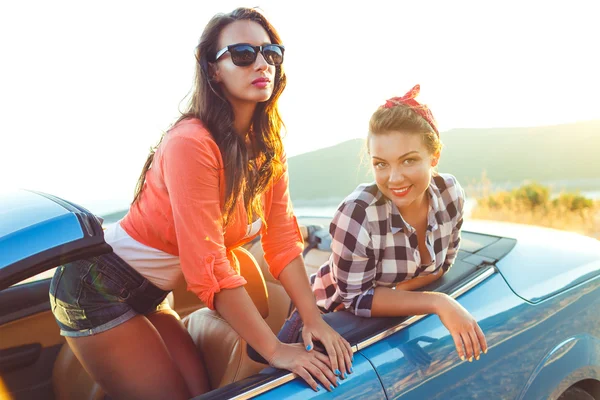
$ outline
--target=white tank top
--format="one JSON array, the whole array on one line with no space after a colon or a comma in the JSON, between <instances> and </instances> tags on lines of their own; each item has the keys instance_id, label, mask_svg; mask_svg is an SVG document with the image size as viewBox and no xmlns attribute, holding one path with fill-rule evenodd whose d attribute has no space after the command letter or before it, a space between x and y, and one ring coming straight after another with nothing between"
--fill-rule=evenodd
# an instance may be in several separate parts
<instances>
[{"instance_id":1,"label":"white tank top","mask_svg":"<svg viewBox=\"0 0 600 400\"><path fill-rule=\"evenodd\" d=\"M108 226L104 232L105 241L112 247L114 252L153 284L163 290L169 291L174 289L177 285L178 281L182 278L182 274L179 257L145 245L135 240L126 233L122 228L119 222ZM245 237L252 236L259 232L262 226L262 221L258 219L248 226Z\"/></svg>"}]
</instances>

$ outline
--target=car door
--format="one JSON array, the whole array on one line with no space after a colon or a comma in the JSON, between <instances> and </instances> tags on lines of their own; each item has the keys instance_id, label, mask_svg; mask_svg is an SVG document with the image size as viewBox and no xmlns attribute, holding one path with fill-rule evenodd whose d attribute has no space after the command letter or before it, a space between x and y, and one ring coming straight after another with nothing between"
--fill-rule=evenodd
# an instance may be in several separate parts
<instances>
[{"instance_id":1,"label":"car door","mask_svg":"<svg viewBox=\"0 0 600 400\"><path fill-rule=\"evenodd\" d=\"M50 309L49 290L51 280L55 267L81 258L101 254L112 250L104 241L103 230L100 219L81 207L50 195L22 190L0 194L0 399L41 399L54 397L53 372L55 361L65 341L60 335L58 326ZM183 316L204 305L192 292L187 292L183 279L174 291L176 296L175 309ZM68 386L74 384L72 376L69 382L59 382L64 392L73 392ZM60 375L85 372L80 366ZM86 384L93 384L90 378L82 377ZM70 359L69 365L77 364L76 360ZM168 298L173 304L173 295Z\"/></svg>"},{"instance_id":2,"label":"car door","mask_svg":"<svg viewBox=\"0 0 600 400\"><path fill-rule=\"evenodd\" d=\"M490 276L486 276L484 281L457 299L476 318L486 337L489 347L488 353L481 355L480 360L461 361L457 354L453 339L436 315L431 315L424 318L408 320L406 327L386 337L385 333L359 344L360 351L373 365L382 381L388 398L417 399L488 398L497 398L506 389L507 381L499 378L498 363L508 353L505 347L498 341L514 332L508 332L506 321L524 302L512 293L502 278L490 267ZM513 359L513 364L519 363Z\"/></svg>"},{"instance_id":3,"label":"car door","mask_svg":"<svg viewBox=\"0 0 600 400\"><path fill-rule=\"evenodd\" d=\"M48 294L50 279L44 279L13 286L0 292L0 398L21 399L40 399L52 397L52 367L64 340L59 334L59 329L50 310Z\"/></svg>"},{"instance_id":4,"label":"car door","mask_svg":"<svg viewBox=\"0 0 600 400\"><path fill-rule=\"evenodd\" d=\"M531 304L515 294L495 267L489 265L484 281L467 283L458 301L476 318L485 335L489 348L488 353L481 355L480 360L461 361L456 352L453 340L436 315L409 321L403 329L358 344L359 352L371 362L381 380L389 399L469 399L473 398L494 399L554 399L572 384L579 380L597 376L599 351L597 310L600 305L600 279L594 279L581 286L570 289L539 304Z\"/></svg>"},{"instance_id":5,"label":"car door","mask_svg":"<svg viewBox=\"0 0 600 400\"><path fill-rule=\"evenodd\" d=\"M81 257L110 251L110 247L104 243L101 224L99 220L85 209L49 195L25 191L3 194L0 199L0 398L31 399L52 398L52 368L57 355L64 340L59 334L59 329L50 310L49 295L50 278L54 267Z\"/></svg>"},{"instance_id":6,"label":"car door","mask_svg":"<svg viewBox=\"0 0 600 400\"><path fill-rule=\"evenodd\" d=\"M326 399L340 398L347 399L387 399L384 391L376 372L371 364L365 357L357 353L354 355L353 368L353 373L347 376L346 380L340 380L341 384L331 392L326 391L322 386L318 392L313 391L302 379L298 378L291 380L288 375L289 382L280 385L253 398L266 400L271 399L275 400L292 398L299 399L313 399L311 398Z\"/></svg>"}]
</instances>

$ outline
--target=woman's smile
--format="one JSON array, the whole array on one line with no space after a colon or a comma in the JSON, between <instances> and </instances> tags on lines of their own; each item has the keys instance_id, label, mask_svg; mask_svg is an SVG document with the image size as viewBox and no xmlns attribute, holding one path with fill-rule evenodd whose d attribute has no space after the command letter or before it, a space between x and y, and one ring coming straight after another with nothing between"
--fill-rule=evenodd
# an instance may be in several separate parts
<instances>
[{"instance_id":1,"label":"woman's smile","mask_svg":"<svg viewBox=\"0 0 600 400\"><path fill-rule=\"evenodd\" d=\"M395 196L398 197L403 197L407 195L410 191L412 189L413 185L412 185L401 188L390 188L391 193Z\"/></svg>"}]
</instances>

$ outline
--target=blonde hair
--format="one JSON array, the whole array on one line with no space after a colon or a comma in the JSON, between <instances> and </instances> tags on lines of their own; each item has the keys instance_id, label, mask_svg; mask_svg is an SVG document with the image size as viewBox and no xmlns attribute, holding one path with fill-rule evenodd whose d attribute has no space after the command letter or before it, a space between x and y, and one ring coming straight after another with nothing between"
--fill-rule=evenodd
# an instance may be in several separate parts
<instances>
[{"instance_id":1,"label":"blonde hair","mask_svg":"<svg viewBox=\"0 0 600 400\"><path fill-rule=\"evenodd\" d=\"M440 154L443 145L439 137L427 120L415 111L413 107L402 104L397 104L390 108L380 107L375 111L371 117L369 124L369 130L366 143L369 152L369 140L372 135L388 134L397 131L413 134L421 134L423 142L430 154Z\"/></svg>"}]
</instances>

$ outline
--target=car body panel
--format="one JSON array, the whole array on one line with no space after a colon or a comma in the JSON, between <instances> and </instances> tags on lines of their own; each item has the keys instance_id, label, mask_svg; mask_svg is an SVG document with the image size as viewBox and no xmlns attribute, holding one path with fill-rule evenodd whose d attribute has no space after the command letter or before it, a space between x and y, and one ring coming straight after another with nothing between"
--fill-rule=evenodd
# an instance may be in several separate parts
<instances>
[{"instance_id":1,"label":"car body panel","mask_svg":"<svg viewBox=\"0 0 600 400\"><path fill-rule=\"evenodd\" d=\"M502 329L502 321L495 321L496 316L523 304L523 300L514 295L497 272L485 281L462 296L458 300L481 324L490 348L489 352L476 362L461 361L457 354L453 340L437 316L431 315L381 341L361 350L361 354L368 358L376 369L386 390L388 398L418 399L453 398L462 396L466 393L481 395L483 390L495 390L487 386L490 382L471 381L470 377L480 370L493 363L496 358L501 356L500 343L494 331ZM487 302L482 302L481 298L489 295L492 291L499 301L491 308Z\"/></svg>"},{"instance_id":2,"label":"car body panel","mask_svg":"<svg viewBox=\"0 0 600 400\"><path fill-rule=\"evenodd\" d=\"M597 379L600 383L600 339L587 334L577 334L560 343L549 352L535 369L517 400L528 400L557 399L561 393L574 384L582 380L582 377L586 379ZM561 382L558 386L552 389L547 382Z\"/></svg>"},{"instance_id":3,"label":"car body panel","mask_svg":"<svg viewBox=\"0 0 600 400\"><path fill-rule=\"evenodd\" d=\"M67 209L47 198L32 192L24 191L5 193L0 200L1 207L0 243L3 250L0 254L0 269L30 256L64 244L72 242L83 237L83 231L76 216Z\"/></svg>"},{"instance_id":4,"label":"car body panel","mask_svg":"<svg viewBox=\"0 0 600 400\"><path fill-rule=\"evenodd\" d=\"M108 252L112 249L105 243L100 219L81 207L47 194L22 190L0 195L0 252L0 290L63 263L84 257Z\"/></svg>"},{"instance_id":5,"label":"car body panel","mask_svg":"<svg viewBox=\"0 0 600 400\"><path fill-rule=\"evenodd\" d=\"M576 241L574 237L569 235L552 238L542 235L535 235L519 240L517 245L513 251L497 263L497 267L515 292L520 296L530 302L537 303L549 298L596 276L600 273L600 242L594 239Z\"/></svg>"},{"instance_id":6,"label":"car body panel","mask_svg":"<svg viewBox=\"0 0 600 400\"><path fill-rule=\"evenodd\" d=\"M470 229L500 236L517 238L518 245L504 258L497 263L497 268L505 278L512 289L522 298L532 303L538 303L565 290L600 274L600 241L570 232L532 226L497 222L479 221L470 221L465 224L465 229ZM487 248L477 254L485 255Z\"/></svg>"},{"instance_id":7,"label":"car body panel","mask_svg":"<svg viewBox=\"0 0 600 400\"><path fill-rule=\"evenodd\" d=\"M515 399L522 395L523 391L536 372L536 367L541 359L566 340L575 336L580 332L589 332L595 338L600 337L600 328L597 317L597 311L600 307L600 278L595 279L539 304L533 305L515 295L500 274L495 274L484 282L459 298L459 302L476 318L486 336L489 350L479 361L463 362L457 356L453 341L437 316L428 316L417 323L361 351L374 365L386 390L388 398L416 399L475 398L498 398L498 393L503 393L503 398ZM565 376L565 370L555 374L548 368L545 378L535 389L545 395L552 392ZM580 367L599 367L600 348L592 345L585 348L594 352L578 363ZM528 395L521 398L548 398ZM491 295L495 296L492 304L487 300ZM565 364L568 372L570 366Z\"/></svg>"}]
</instances>

